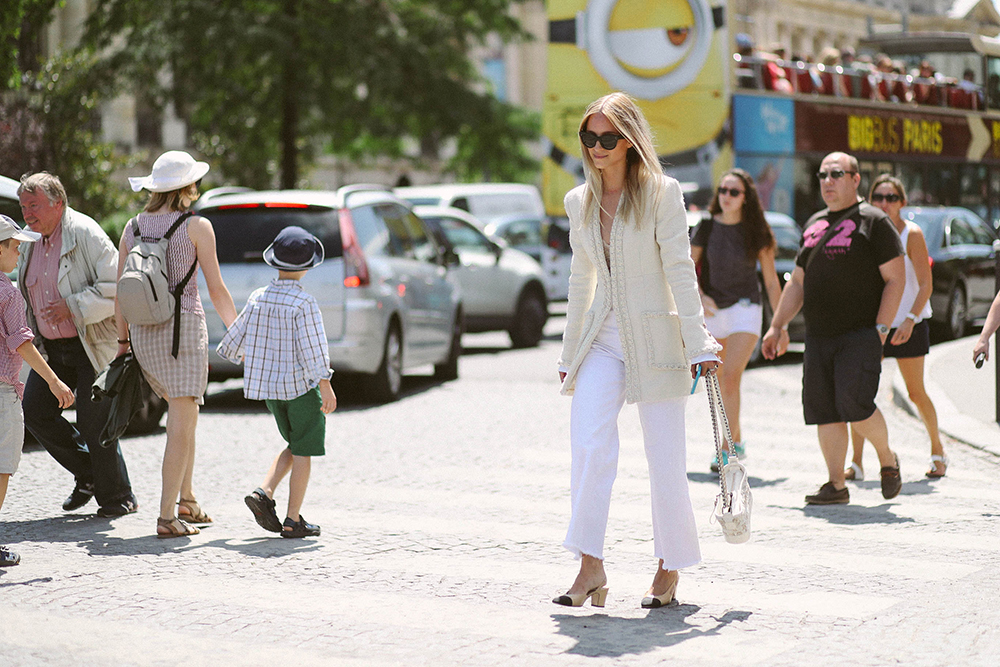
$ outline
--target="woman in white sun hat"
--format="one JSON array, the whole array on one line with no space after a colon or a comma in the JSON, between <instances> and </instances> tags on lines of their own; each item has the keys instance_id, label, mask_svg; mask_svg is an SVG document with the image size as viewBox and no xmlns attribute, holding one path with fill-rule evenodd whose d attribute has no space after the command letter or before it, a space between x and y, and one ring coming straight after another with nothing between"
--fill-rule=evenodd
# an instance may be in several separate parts
<instances>
[{"instance_id":1,"label":"woman in white sun hat","mask_svg":"<svg viewBox=\"0 0 1000 667\"><path fill-rule=\"evenodd\" d=\"M154 162L151 175L129 179L133 191L147 190L151 193L143 212L128 222L123 231L119 248L119 277L137 234L148 240L159 240L183 217L170 237L167 251L168 283L172 291L191 273L180 295L180 335L175 354L173 349L174 327L173 318L159 325L128 325L116 301L119 355L131 348L153 390L168 401L167 439L162 468L163 484L157 528L157 537L166 538L196 534L200 531L189 523L209 523L213 520L200 507L192 489L196 422L208 381L208 339L204 313L197 285L197 269L201 267L213 305L228 329L237 316L233 300L222 279L216 251L216 241L212 224L205 218L187 212L199 195L197 184L209 169L208 163L196 161L185 151L167 151Z\"/></svg>"}]
</instances>

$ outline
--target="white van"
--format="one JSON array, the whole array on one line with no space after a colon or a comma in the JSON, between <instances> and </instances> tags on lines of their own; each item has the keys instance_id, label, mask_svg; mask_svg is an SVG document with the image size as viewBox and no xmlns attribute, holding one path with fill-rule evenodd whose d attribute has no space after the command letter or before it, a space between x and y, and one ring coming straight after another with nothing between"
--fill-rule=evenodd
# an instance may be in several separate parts
<instances>
[{"instance_id":1,"label":"white van","mask_svg":"<svg viewBox=\"0 0 1000 667\"><path fill-rule=\"evenodd\" d=\"M537 215L540 219L545 217L544 205L538 189L531 185L508 183L482 183L480 184L443 184L395 188L395 195L415 205L438 206L449 206L467 211L487 225L499 218L517 214Z\"/></svg>"},{"instance_id":2,"label":"white van","mask_svg":"<svg viewBox=\"0 0 1000 667\"><path fill-rule=\"evenodd\" d=\"M543 267L546 296L550 300L566 300L568 291L569 250L560 251L548 246L543 239L550 228L541 196L536 186L514 183L442 184L394 188L395 195L417 206L449 206L469 212L482 223L482 231L495 241L502 240L535 258Z\"/></svg>"}]
</instances>

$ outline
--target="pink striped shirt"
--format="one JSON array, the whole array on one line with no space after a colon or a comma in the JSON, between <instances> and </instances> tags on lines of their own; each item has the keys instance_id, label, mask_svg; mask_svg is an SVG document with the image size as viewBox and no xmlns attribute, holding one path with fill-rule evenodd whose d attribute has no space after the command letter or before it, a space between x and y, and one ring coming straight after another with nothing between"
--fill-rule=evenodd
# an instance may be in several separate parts
<instances>
[{"instance_id":1,"label":"pink striped shirt","mask_svg":"<svg viewBox=\"0 0 1000 667\"><path fill-rule=\"evenodd\" d=\"M24 385L19 379L23 359L16 351L24 342L33 340L34 336L26 322L26 305L20 293L5 274L0 273L0 333L5 343L0 350L0 382L11 385L15 388L19 398L23 400Z\"/></svg>"},{"instance_id":2,"label":"pink striped shirt","mask_svg":"<svg viewBox=\"0 0 1000 667\"><path fill-rule=\"evenodd\" d=\"M183 279L196 259L196 249L188 234L189 218L175 231L170 240L167 251L168 284L171 290ZM143 237L149 240L160 239L183 212L156 213L140 213L136 218ZM181 295L181 311L194 314L204 314L197 283L197 268ZM129 220L122 233L127 252L134 246L133 221Z\"/></svg>"},{"instance_id":3,"label":"pink striped shirt","mask_svg":"<svg viewBox=\"0 0 1000 667\"><path fill-rule=\"evenodd\" d=\"M52 234L35 243L26 273L21 278L25 283L36 320L39 334L46 339L62 339L78 337L78 332L73 321L69 318L57 324L42 316L42 309L62 299L58 289L58 277L62 244L62 223L56 226Z\"/></svg>"}]
</instances>

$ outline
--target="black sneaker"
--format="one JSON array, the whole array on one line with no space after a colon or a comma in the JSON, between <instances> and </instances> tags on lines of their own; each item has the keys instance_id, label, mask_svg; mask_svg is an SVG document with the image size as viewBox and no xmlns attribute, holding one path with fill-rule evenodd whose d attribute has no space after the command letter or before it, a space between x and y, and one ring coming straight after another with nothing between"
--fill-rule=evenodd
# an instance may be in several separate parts
<instances>
[{"instance_id":1,"label":"black sneaker","mask_svg":"<svg viewBox=\"0 0 1000 667\"><path fill-rule=\"evenodd\" d=\"M258 488L245 497L245 503L254 515L256 522L263 528L268 531L278 533L282 531L282 525L276 513L275 509L276 505L275 501L267 496L263 489Z\"/></svg>"},{"instance_id":2,"label":"black sneaker","mask_svg":"<svg viewBox=\"0 0 1000 667\"><path fill-rule=\"evenodd\" d=\"M815 505L844 504L849 503L849 491L847 487L837 490L832 482L827 482L821 486L818 492L813 495L806 495L805 500L806 504Z\"/></svg>"},{"instance_id":3,"label":"black sneaker","mask_svg":"<svg viewBox=\"0 0 1000 667\"><path fill-rule=\"evenodd\" d=\"M20 561L20 556L17 554L11 551L5 546L0 546L0 567L5 567L17 565Z\"/></svg>"},{"instance_id":4,"label":"black sneaker","mask_svg":"<svg viewBox=\"0 0 1000 667\"><path fill-rule=\"evenodd\" d=\"M301 538L309 536L320 536L320 526L307 523L303 516L300 514L299 522L296 522L286 516L280 535L284 538ZM290 531L285 529L290 527Z\"/></svg>"},{"instance_id":5,"label":"black sneaker","mask_svg":"<svg viewBox=\"0 0 1000 667\"><path fill-rule=\"evenodd\" d=\"M138 508L138 504L134 496L130 495L122 500L103 505L97 510L98 517L110 518L119 517L136 512Z\"/></svg>"},{"instance_id":6,"label":"black sneaker","mask_svg":"<svg viewBox=\"0 0 1000 667\"><path fill-rule=\"evenodd\" d=\"M92 483L81 484L77 482L70 496L63 502L62 507L65 511L72 511L81 508L89 502L94 495L94 487Z\"/></svg>"},{"instance_id":7,"label":"black sneaker","mask_svg":"<svg viewBox=\"0 0 1000 667\"><path fill-rule=\"evenodd\" d=\"M898 456L894 455L896 466L885 466L880 469L881 485L881 490L882 494L885 499L892 499L898 495L902 486L901 476Z\"/></svg>"}]
</instances>

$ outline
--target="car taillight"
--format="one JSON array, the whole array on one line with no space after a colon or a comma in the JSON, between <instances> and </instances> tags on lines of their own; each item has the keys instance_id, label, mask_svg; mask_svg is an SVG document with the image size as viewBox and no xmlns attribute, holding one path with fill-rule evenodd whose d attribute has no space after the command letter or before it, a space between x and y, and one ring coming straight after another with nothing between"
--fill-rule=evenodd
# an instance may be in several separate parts
<instances>
[{"instance_id":1,"label":"car taillight","mask_svg":"<svg viewBox=\"0 0 1000 667\"><path fill-rule=\"evenodd\" d=\"M932 257L928 257L928 262L930 267L933 268L934 262L933 258Z\"/></svg>"},{"instance_id":2,"label":"car taillight","mask_svg":"<svg viewBox=\"0 0 1000 667\"><path fill-rule=\"evenodd\" d=\"M370 285L369 273L363 252L360 246L349 210L342 207L339 212L339 221L343 247L344 267L345 272L344 283L345 287L360 287Z\"/></svg>"}]
</instances>

